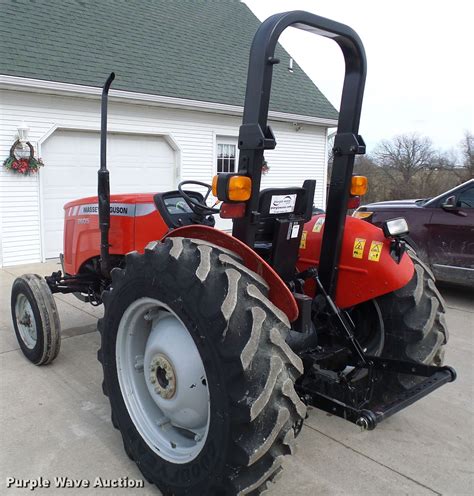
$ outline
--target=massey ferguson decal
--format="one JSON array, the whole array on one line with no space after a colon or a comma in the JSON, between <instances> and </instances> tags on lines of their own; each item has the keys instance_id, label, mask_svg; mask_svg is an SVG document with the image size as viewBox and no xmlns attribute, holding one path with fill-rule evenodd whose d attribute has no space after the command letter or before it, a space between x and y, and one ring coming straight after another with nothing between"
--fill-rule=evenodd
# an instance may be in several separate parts
<instances>
[{"instance_id":1,"label":"massey ferguson decal","mask_svg":"<svg viewBox=\"0 0 474 496\"><path fill-rule=\"evenodd\" d=\"M156 207L153 203L139 204L116 203L112 203L110 207L110 212L111 216L115 216L130 217L147 215L155 211ZM66 214L68 217L73 216L98 215L98 204L94 203L95 204L88 204L67 208Z\"/></svg>"},{"instance_id":2,"label":"massey ferguson decal","mask_svg":"<svg viewBox=\"0 0 474 496\"><path fill-rule=\"evenodd\" d=\"M113 216L120 216L131 217L135 216L135 204L130 204L114 203L110 205L110 214ZM78 212L78 215L98 215L98 204L93 204L81 205Z\"/></svg>"},{"instance_id":3,"label":"massey ferguson decal","mask_svg":"<svg viewBox=\"0 0 474 496\"><path fill-rule=\"evenodd\" d=\"M80 207L79 213L82 214L97 214L98 212L98 206L96 205L87 205Z\"/></svg>"}]
</instances>

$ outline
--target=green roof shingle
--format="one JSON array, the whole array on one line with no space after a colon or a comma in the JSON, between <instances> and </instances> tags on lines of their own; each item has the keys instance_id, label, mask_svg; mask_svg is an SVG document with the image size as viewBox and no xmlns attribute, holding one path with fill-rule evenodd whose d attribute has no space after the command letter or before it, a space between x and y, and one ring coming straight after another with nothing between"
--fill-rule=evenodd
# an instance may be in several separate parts
<instances>
[{"instance_id":1,"label":"green roof shingle","mask_svg":"<svg viewBox=\"0 0 474 496\"><path fill-rule=\"evenodd\" d=\"M100 0L0 0L0 74L95 86L101 86L112 69L118 75L113 88L135 92L243 106L249 52L252 39L260 23L246 5L234 0ZM296 63L292 74L287 69L289 55L279 45L276 54L283 62L274 68L271 109L284 112L337 120L337 111Z\"/></svg>"}]
</instances>

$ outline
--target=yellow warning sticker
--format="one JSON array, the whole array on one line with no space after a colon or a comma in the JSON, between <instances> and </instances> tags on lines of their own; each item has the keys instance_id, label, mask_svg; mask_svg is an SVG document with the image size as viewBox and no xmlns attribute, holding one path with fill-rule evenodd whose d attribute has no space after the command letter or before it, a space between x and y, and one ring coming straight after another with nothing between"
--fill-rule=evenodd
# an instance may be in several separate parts
<instances>
[{"instance_id":1,"label":"yellow warning sticker","mask_svg":"<svg viewBox=\"0 0 474 496\"><path fill-rule=\"evenodd\" d=\"M307 231L303 231L300 243L300 247L301 249L305 249L306 247L306 245Z\"/></svg>"},{"instance_id":2,"label":"yellow warning sticker","mask_svg":"<svg viewBox=\"0 0 474 496\"><path fill-rule=\"evenodd\" d=\"M366 239L360 238L355 238L353 249L353 257L355 258L362 259L363 257L364 248L366 243Z\"/></svg>"},{"instance_id":3,"label":"yellow warning sticker","mask_svg":"<svg viewBox=\"0 0 474 496\"><path fill-rule=\"evenodd\" d=\"M321 231L325 221L325 217L321 217L319 218L318 218L313 227L312 232L314 232L318 233Z\"/></svg>"},{"instance_id":4,"label":"yellow warning sticker","mask_svg":"<svg viewBox=\"0 0 474 496\"><path fill-rule=\"evenodd\" d=\"M368 260L371 261L379 262L383 247L383 242L377 241L372 241L370 247L369 253L368 256Z\"/></svg>"}]
</instances>

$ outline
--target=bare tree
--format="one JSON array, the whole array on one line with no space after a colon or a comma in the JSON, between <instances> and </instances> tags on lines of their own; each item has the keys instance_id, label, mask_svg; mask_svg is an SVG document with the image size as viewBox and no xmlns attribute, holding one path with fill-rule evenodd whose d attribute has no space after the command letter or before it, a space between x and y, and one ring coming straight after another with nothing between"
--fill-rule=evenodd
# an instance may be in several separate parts
<instances>
[{"instance_id":1,"label":"bare tree","mask_svg":"<svg viewBox=\"0 0 474 496\"><path fill-rule=\"evenodd\" d=\"M461 148L463 156L463 167L465 170L466 177L465 178L466 180L474 178L474 136L470 131L466 131L463 139L461 143Z\"/></svg>"},{"instance_id":2,"label":"bare tree","mask_svg":"<svg viewBox=\"0 0 474 496\"><path fill-rule=\"evenodd\" d=\"M386 140L382 141L378 146L375 152L375 158L378 164L388 173L389 177L394 178L393 172L398 172L402 177L407 185L411 180L420 170L430 168L432 165L435 154L431 140L426 137L421 137L416 134L405 134L396 136L390 141Z\"/></svg>"},{"instance_id":3,"label":"bare tree","mask_svg":"<svg viewBox=\"0 0 474 496\"><path fill-rule=\"evenodd\" d=\"M458 150L440 151L435 149L430 139L416 134L407 134L396 136L390 140L384 140L377 145L373 153L355 158L354 173L367 176L369 180L369 189L362 201L366 204L372 202L410 198L427 198L435 196L457 185L466 180L474 177L474 136L467 131L461 143L462 161ZM331 174L333 157L331 152L328 163L328 179Z\"/></svg>"}]
</instances>

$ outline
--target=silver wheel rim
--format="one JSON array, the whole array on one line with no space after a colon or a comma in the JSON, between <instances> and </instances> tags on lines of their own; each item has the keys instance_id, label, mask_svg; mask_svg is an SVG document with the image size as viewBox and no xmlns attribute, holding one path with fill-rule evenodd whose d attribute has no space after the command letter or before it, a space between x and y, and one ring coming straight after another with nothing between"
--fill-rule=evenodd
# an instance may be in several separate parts
<instances>
[{"instance_id":1,"label":"silver wheel rim","mask_svg":"<svg viewBox=\"0 0 474 496\"><path fill-rule=\"evenodd\" d=\"M37 340L37 327L33 311L30 303L24 294L20 293L17 297L15 305L15 313L18 331L23 342L28 349L32 349L36 346Z\"/></svg>"},{"instance_id":2,"label":"silver wheel rim","mask_svg":"<svg viewBox=\"0 0 474 496\"><path fill-rule=\"evenodd\" d=\"M207 439L210 420L210 398L204 366L198 350L191 335L183 323L168 306L157 300L150 298L142 298L133 302L124 313L118 328L116 344L116 363L120 389L129 414L139 434L153 451L164 459L173 463L187 463L196 458L201 451Z\"/></svg>"}]
</instances>

